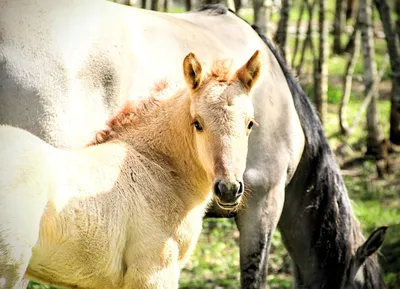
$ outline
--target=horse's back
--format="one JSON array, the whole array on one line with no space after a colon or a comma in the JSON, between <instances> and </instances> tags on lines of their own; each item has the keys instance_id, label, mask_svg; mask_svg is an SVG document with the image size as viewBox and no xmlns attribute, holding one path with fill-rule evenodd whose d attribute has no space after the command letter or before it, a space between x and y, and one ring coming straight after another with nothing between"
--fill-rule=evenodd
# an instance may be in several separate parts
<instances>
[{"instance_id":1,"label":"horse's back","mask_svg":"<svg viewBox=\"0 0 400 289\"><path fill-rule=\"evenodd\" d=\"M25 129L53 144L73 146L80 146L91 139L92 132L101 128L111 112L119 106L119 95L125 95L123 84L122 75L128 75L132 64L126 51L129 47L125 45L125 31L118 13L114 13L115 7L104 1L45 1L12 1L4 0L0 4L0 123L17 126Z\"/></svg>"}]
</instances>

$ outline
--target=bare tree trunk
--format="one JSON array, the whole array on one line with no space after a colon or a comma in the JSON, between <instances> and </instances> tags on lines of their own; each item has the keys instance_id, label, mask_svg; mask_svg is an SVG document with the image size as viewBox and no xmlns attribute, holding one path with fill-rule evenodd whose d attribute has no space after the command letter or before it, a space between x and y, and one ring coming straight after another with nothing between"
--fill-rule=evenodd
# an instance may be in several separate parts
<instances>
[{"instance_id":1,"label":"bare tree trunk","mask_svg":"<svg viewBox=\"0 0 400 289\"><path fill-rule=\"evenodd\" d=\"M333 33L333 37L334 41L333 46L333 53L337 54L341 54L342 53L342 49L341 38L344 28L346 21L346 16L345 18L347 4L347 0L337 0L336 3L335 16L334 20Z\"/></svg>"},{"instance_id":2,"label":"bare tree trunk","mask_svg":"<svg viewBox=\"0 0 400 289\"><path fill-rule=\"evenodd\" d=\"M192 3L191 0L185 0L185 3L186 11L191 11L192 7Z\"/></svg>"},{"instance_id":3,"label":"bare tree trunk","mask_svg":"<svg viewBox=\"0 0 400 289\"><path fill-rule=\"evenodd\" d=\"M159 1L160 0L151 0L151 8L150 8L151 10L158 11Z\"/></svg>"},{"instance_id":4,"label":"bare tree trunk","mask_svg":"<svg viewBox=\"0 0 400 289\"><path fill-rule=\"evenodd\" d=\"M233 11L235 12L236 11L235 2L234 0L226 0L226 4L227 8L228 8Z\"/></svg>"},{"instance_id":5,"label":"bare tree trunk","mask_svg":"<svg viewBox=\"0 0 400 289\"><path fill-rule=\"evenodd\" d=\"M163 11L166 12L168 11L168 8L169 0L164 0L163 7Z\"/></svg>"},{"instance_id":6,"label":"bare tree trunk","mask_svg":"<svg viewBox=\"0 0 400 289\"><path fill-rule=\"evenodd\" d=\"M357 32L355 36L355 43L354 48L351 54L348 64L346 68L346 74L344 78L343 95L340 102L339 111L339 121L340 131L342 135L347 135L349 132L349 126L347 122L347 118L346 107L350 98L352 83L353 76L355 65L358 59L360 50L360 32L356 25Z\"/></svg>"},{"instance_id":7,"label":"bare tree trunk","mask_svg":"<svg viewBox=\"0 0 400 289\"><path fill-rule=\"evenodd\" d=\"M350 136L358 125L363 115L367 109L374 95L378 93L381 80L387 68L387 67L389 60L388 55L386 54L378 75L378 76L370 87L366 88L365 93L365 97L359 108L358 114L354 119L351 125L348 129L347 137L348 136Z\"/></svg>"},{"instance_id":8,"label":"bare tree trunk","mask_svg":"<svg viewBox=\"0 0 400 289\"><path fill-rule=\"evenodd\" d=\"M242 1L240 0L236 0L234 1L235 3L236 12L238 13L242 7Z\"/></svg>"},{"instance_id":9,"label":"bare tree trunk","mask_svg":"<svg viewBox=\"0 0 400 289\"><path fill-rule=\"evenodd\" d=\"M314 98L316 106L321 122L324 123L326 118L327 112L327 101L328 79L328 69L327 65L329 49L328 42L328 22L326 18L327 6L327 0L319 0L319 51L317 61L315 61L314 73L314 77L315 93Z\"/></svg>"},{"instance_id":10,"label":"bare tree trunk","mask_svg":"<svg viewBox=\"0 0 400 289\"><path fill-rule=\"evenodd\" d=\"M130 1L128 0L117 0L113 2L115 2L121 4L130 6Z\"/></svg>"},{"instance_id":11,"label":"bare tree trunk","mask_svg":"<svg viewBox=\"0 0 400 289\"><path fill-rule=\"evenodd\" d=\"M297 67L296 66L296 71L297 75L301 75L301 71L304 60L305 53L307 46L309 46L313 56L314 56L314 49L312 37L312 27L314 7L315 7L316 1L309 3L308 0L305 0L307 4L309 15L309 20L306 34L305 39L303 42L302 50L301 53L300 60Z\"/></svg>"},{"instance_id":12,"label":"bare tree trunk","mask_svg":"<svg viewBox=\"0 0 400 289\"><path fill-rule=\"evenodd\" d=\"M297 53L299 44L300 34L300 30L302 19L303 14L306 7L306 1L302 1L300 8L299 17L297 21L296 27L296 31L295 40L294 49L291 61L291 67L294 67L295 65L295 60Z\"/></svg>"},{"instance_id":13,"label":"bare tree trunk","mask_svg":"<svg viewBox=\"0 0 400 289\"><path fill-rule=\"evenodd\" d=\"M359 17L362 41L363 60L364 68L364 83L366 90L370 90L377 77L377 69L374 54L374 37L372 27L372 23L371 0L359 0ZM376 156L379 160L384 153L382 144L384 139L382 129L379 120L379 114L377 108L377 93L374 93L368 106L367 111L367 150L366 154Z\"/></svg>"},{"instance_id":14,"label":"bare tree trunk","mask_svg":"<svg viewBox=\"0 0 400 289\"><path fill-rule=\"evenodd\" d=\"M357 10L355 7L355 1L353 0L347 0L346 11L346 20L348 20L353 17L357 14L356 10Z\"/></svg>"},{"instance_id":15,"label":"bare tree trunk","mask_svg":"<svg viewBox=\"0 0 400 289\"><path fill-rule=\"evenodd\" d=\"M379 12L386 38L388 51L390 58L390 62L392 70L392 84L393 86L392 91L391 104L390 127L390 141L395 144L400 145L400 62L399 40L393 28L392 23L391 10L386 0L375 0L376 6ZM399 105L399 110L396 112L396 105Z\"/></svg>"},{"instance_id":16,"label":"bare tree trunk","mask_svg":"<svg viewBox=\"0 0 400 289\"><path fill-rule=\"evenodd\" d=\"M268 14L268 10L265 2L268 0L253 0L254 21L254 22L260 29L263 33L263 34L267 35L267 27L269 19Z\"/></svg>"},{"instance_id":17,"label":"bare tree trunk","mask_svg":"<svg viewBox=\"0 0 400 289\"><path fill-rule=\"evenodd\" d=\"M141 8L146 9L147 0L142 0L141 3Z\"/></svg>"},{"instance_id":18,"label":"bare tree trunk","mask_svg":"<svg viewBox=\"0 0 400 289\"><path fill-rule=\"evenodd\" d=\"M199 6L202 7L207 4L216 4L220 2L217 0L200 0L199 2Z\"/></svg>"},{"instance_id":19,"label":"bare tree trunk","mask_svg":"<svg viewBox=\"0 0 400 289\"><path fill-rule=\"evenodd\" d=\"M289 0L282 0L281 4L280 19L278 25L278 26L274 39L277 44L278 44L282 57L286 60L287 41L287 32L289 16L290 9L290 5Z\"/></svg>"}]
</instances>

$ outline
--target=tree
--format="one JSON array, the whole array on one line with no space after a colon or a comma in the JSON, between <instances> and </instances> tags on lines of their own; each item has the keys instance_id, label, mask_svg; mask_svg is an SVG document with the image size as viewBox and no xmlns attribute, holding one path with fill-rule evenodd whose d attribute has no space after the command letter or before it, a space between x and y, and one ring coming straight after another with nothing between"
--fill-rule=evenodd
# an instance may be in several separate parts
<instances>
[{"instance_id":1,"label":"tree","mask_svg":"<svg viewBox=\"0 0 400 289\"><path fill-rule=\"evenodd\" d=\"M115 0L114 2L121 4L128 5L130 5L130 1L128 0Z\"/></svg>"},{"instance_id":2,"label":"tree","mask_svg":"<svg viewBox=\"0 0 400 289\"><path fill-rule=\"evenodd\" d=\"M290 9L290 5L289 0L282 0L281 6L282 5L281 9L280 18L277 30L274 39L275 41L278 45L279 46L282 57L286 60L287 39L287 32L289 16Z\"/></svg>"},{"instance_id":3,"label":"tree","mask_svg":"<svg viewBox=\"0 0 400 289\"><path fill-rule=\"evenodd\" d=\"M301 71L304 61L306 48L309 47L311 51L312 56L314 57L314 62L315 60L315 54L313 42L312 37L312 28L314 9L316 2L316 0L315 0L311 3L310 4L309 0L304 0L305 5L307 8L309 16L308 25L305 38L303 42L299 63L297 64L296 71L297 75L301 75ZM292 66L293 68L296 56L296 54L298 49L298 45L299 33L300 25L298 25L296 35L295 50L293 54L292 62ZM302 20L300 16L298 24Z\"/></svg>"},{"instance_id":4,"label":"tree","mask_svg":"<svg viewBox=\"0 0 400 289\"><path fill-rule=\"evenodd\" d=\"M158 11L159 1L160 0L151 0L151 5L150 9L156 11Z\"/></svg>"},{"instance_id":5,"label":"tree","mask_svg":"<svg viewBox=\"0 0 400 289\"><path fill-rule=\"evenodd\" d=\"M354 29L356 30L355 40L354 45L350 54L349 62L348 62L344 79L343 91L343 95L340 102L339 111L339 125L341 134L346 135L350 134L349 126L347 122L347 118L346 107L350 98L354 69L359 56L360 46L360 32L358 28L358 22Z\"/></svg>"},{"instance_id":6,"label":"tree","mask_svg":"<svg viewBox=\"0 0 400 289\"><path fill-rule=\"evenodd\" d=\"M253 0L254 23L258 26L263 33L263 34L267 34L267 25L269 20L266 2L266 0Z\"/></svg>"},{"instance_id":7,"label":"tree","mask_svg":"<svg viewBox=\"0 0 400 289\"><path fill-rule=\"evenodd\" d=\"M192 8L192 4L191 0L185 0L185 3L186 11L190 11Z\"/></svg>"},{"instance_id":8,"label":"tree","mask_svg":"<svg viewBox=\"0 0 400 289\"><path fill-rule=\"evenodd\" d=\"M392 70L392 92L391 103L390 126L390 141L395 144L400 145L400 110L396 110L396 99L400 100L400 59L399 40L393 27L391 14L391 10L386 0L375 0L375 4L379 12L386 38L387 45L388 51L390 58L390 63Z\"/></svg>"},{"instance_id":9,"label":"tree","mask_svg":"<svg viewBox=\"0 0 400 289\"><path fill-rule=\"evenodd\" d=\"M319 114L321 122L323 123L326 117L327 111L327 100L328 78L328 69L327 65L329 49L328 42L328 23L326 18L327 4L327 0L319 0L319 53L318 57L315 62L314 73L315 97L314 97L317 110Z\"/></svg>"},{"instance_id":10,"label":"tree","mask_svg":"<svg viewBox=\"0 0 400 289\"><path fill-rule=\"evenodd\" d=\"M338 54L342 53L342 49L341 38L344 28L346 20L346 15L347 1L343 0L337 0L336 2L335 15L333 29L333 37L334 41L333 46L333 53Z\"/></svg>"},{"instance_id":11,"label":"tree","mask_svg":"<svg viewBox=\"0 0 400 289\"><path fill-rule=\"evenodd\" d=\"M234 0L234 4L237 12L239 12L239 11L242 7L242 0Z\"/></svg>"},{"instance_id":12,"label":"tree","mask_svg":"<svg viewBox=\"0 0 400 289\"><path fill-rule=\"evenodd\" d=\"M378 75L374 52L374 37L372 27L372 23L371 0L359 0L359 21L361 33L364 71L364 85L367 91L371 90L376 82L377 76ZM367 109L367 150L366 154L374 156L379 160L384 155L383 146L383 142L384 138L381 126L379 122L379 113L377 109L377 93L373 93L372 97Z\"/></svg>"}]
</instances>

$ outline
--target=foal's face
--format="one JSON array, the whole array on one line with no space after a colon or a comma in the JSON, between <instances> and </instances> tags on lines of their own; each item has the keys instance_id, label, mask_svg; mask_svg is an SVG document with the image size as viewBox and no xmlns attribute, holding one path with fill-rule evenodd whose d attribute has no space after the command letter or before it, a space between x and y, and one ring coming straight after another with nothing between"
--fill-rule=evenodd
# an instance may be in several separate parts
<instances>
[{"instance_id":1,"label":"foal's face","mask_svg":"<svg viewBox=\"0 0 400 289\"><path fill-rule=\"evenodd\" d=\"M184 70L185 78L192 91L191 98L191 118L199 159L208 175L213 181L213 189L215 200L221 208L229 210L235 208L239 203L244 190L243 175L245 170L248 146L248 137L255 123L253 107L249 94L259 75L261 67L259 51L257 51L248 62L229 79L221 81L212 76L203 78L201 65L193 54L189 54L184 60Z\"/></svg>"}]
</instances>

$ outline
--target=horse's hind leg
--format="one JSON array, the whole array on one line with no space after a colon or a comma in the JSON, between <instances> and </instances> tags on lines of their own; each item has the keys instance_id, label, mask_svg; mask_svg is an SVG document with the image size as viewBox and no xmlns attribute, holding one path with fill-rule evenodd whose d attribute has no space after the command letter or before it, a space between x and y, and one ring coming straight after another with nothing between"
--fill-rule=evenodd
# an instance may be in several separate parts
<instances>
[{"instance_id":1,"label":"horse's hind leg","mask_svg":"<svg viewBox=\"0 0 400 289\"><path fill-rule=\"evenodd\" d=\"M266 285L268 258L271 240L273 234L275 230L281 214L284 200L284 185L280 185L268 190L263 181L261 176L258 178L255 172L250 172L251 176L245 182L248 192L245 205L238 213L236 217L236 223L240 232L240 256L241 278L241 287L244 289L265 289Z\"/></svg>"}]
</instances>

